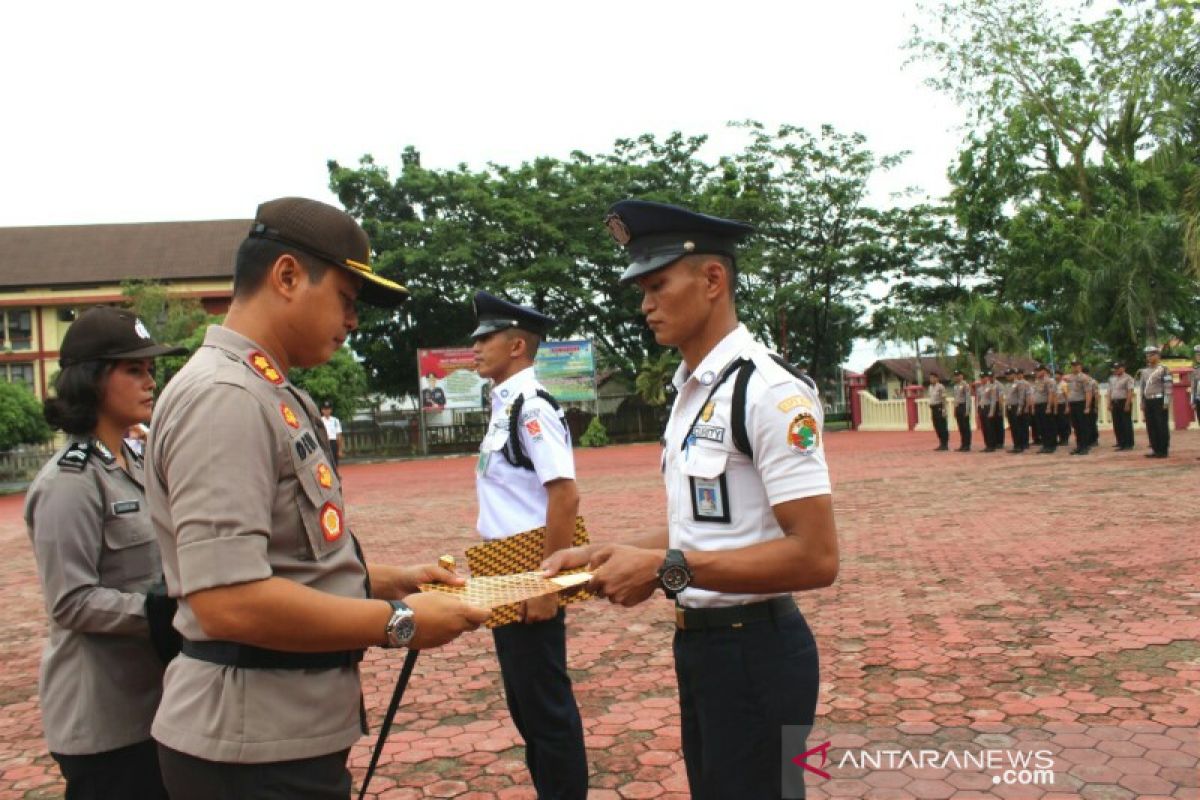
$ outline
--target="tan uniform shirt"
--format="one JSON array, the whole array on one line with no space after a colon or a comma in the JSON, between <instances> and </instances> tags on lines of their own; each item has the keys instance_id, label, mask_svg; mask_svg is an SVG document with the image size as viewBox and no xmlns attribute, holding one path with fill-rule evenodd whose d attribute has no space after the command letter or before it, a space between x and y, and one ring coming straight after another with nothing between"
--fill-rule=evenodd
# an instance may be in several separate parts
<instances>
[{"instance_id":1,"label":"tan uniform shirt","mask_svg":"<svg viewBox=\"0 0 1200 800\"><path fill-rule=\"evenodd\" d=\"M1070 402L1082 402L1086 399L1085 395L1089 384L1089 378L1085 375L1081 373L1066 376L1064 382L1066 386L1066 399Z\"/></svg>"},{"instance_id":2,"label":"tan uniform shirt","mask_svg":"<svg viewBox=\"0 0 1200 800\"><path fill-rule=\"evenodd\" d=\"M1133 377L1126 373L1119 376L1114 375L1110 377L1109 382L1110 400L1117 401L1122 400L1126 400L1132 395L1135 384Z\"/></svg>"},{"instance_id":3,"label":"tan uniform shirt","mask_svg":"<svg viewBox=\"0 0 1200 800\"><path fill-rule=\"evenodd\" d=\"M155 411L148 449L147 489L169 589L180 600L175 626L187 640L206 640L185 596L201 590L276 577L291 580L317 590L348 597L365 597L365 572L346 527L340 482L331 468L317 409L307 394L293 386L255 343L226 328L215 325L208 330L203 345L167 386ZM169 747L205 759L224 762L257 763L315 757L350 747L362 733L359 714L360 684L357 668L297 670L231 668L180 655L166 671L162 703L153 724L153 737Z\"/></svg>"},{"instance_id":4,"label":"tan uniform shirt","mask_svg":"<svg viewBox=\"0 0 1200 800\"><path fill-rule=\"evenodd\" d=\"M1031 386L1033 397L1033 402L1037 404L1050 403L1053 397L1053 393L1057 392L1057 388L1052 377L1046 376L1041 378L1035 378Z\"/></svg>"},{"instance_id":5,"label":"tan uniform shirt","mask_svg":"<svg viewBox=\"0 0 1200 800\"><path fill-rule=\"evenodd\" d=\"M958 405L969 404L971 397L971 385L965 381L953 384L953 393L955 404Z\"/></svg>"},{"instance_id":6,"label":"tan uniform shirt","mask_svg":"<svg viewBox=\"0 0 1200 800\"><path fill-rule=\"evenodd\" d=\"M1170 369L1160 363L1157 367L1145 367L1140 374L1140 384L1144 399L1152 399L1161 398L1169 392L1173 379Z\"/></svg>"},{"instance_id":7,"label":"tan uniform shirt","mask_svg":"<svg viewBox=\"0 0 1200 800\"><path fill-rule=\"evenodd\" d=\"M95 754L150 739L150 726L159 701L163 666L151 644L144 609L145 591L161 577L161 564L143 488L143 470L140 458L126 449L127 473L103 445L72 438L78 445L65 460L70 444L58 452L37 474L26 497L24 516L33 545L49 623L49 637L43 652L40 674L40 694L44 733L51 752L69 755Z\"/></svg>"},{"instance_id":8,"label":"tan uniform shirt","mask_svg":"<svg viewBox=\"0 0 1200 800\"><path fill-rule=\"evenodd\" d=\"M1193 403L1200 403L1200 362L1194 365L1191 374L1191 397Z\"/></svg>"},{"instance_id":9,"label":"tan uniform shirt","mask_svg":"<svg viewBox=\"0 0 1200 800\"><path fill-rule=\"evenodd\" d=\"M946 388L942 383L930 384L928 397L931 408L937 407L944 409L947 393Z\"/></svg>"}]
</instances>

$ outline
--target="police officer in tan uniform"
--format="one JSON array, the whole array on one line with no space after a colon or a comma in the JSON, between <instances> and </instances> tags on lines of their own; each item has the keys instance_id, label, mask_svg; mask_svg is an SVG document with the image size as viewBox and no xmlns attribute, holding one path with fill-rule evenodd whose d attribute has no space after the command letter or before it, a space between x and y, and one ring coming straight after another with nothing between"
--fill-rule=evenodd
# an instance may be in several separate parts
<instances>
[{"instance_id":1,"label":"police officer in tan uniform","mask_svg":"<svg viewBox=\"0 0 1200 800\"><path fill-rule=\"evenodd\" d=\"M931 373L929 377L929 384L928 397L932 421L939 443L936 451L948 451L949 435L945 404L947 397L946 387L941 383L940 378L936 373Z\"/></svg>"},{"instance_id":2,"label":"police officer in tan uniform","mask_svg":"<svg viewBox=\"0 0 1200 800\"><path fill-rule=\"evenodd\" d=\"M1039 364L1030 396L1029 412L1033 417L1041 435L1041 448L1036 452L1040 454L1054 453L1057 447L1058 435L1055 419L1057 407L1058 388L1045 365Z\"/></svg>"},{"instance_id":3,"label":"police officer in tan uniform","mask_svg":"<svg viewBox=\"0 0 1200 800\"><path fill-rule=\"evenodd\" d=\"M631 263L621 282L636 282L642 293L642 310L658 344L679 348L683 361L673 380L678 391L665 433L662 466L667 495L667 519L630 544L572 548L551 556L550 569L592 563L593 585L615 603L630 606L643 602L658 588L676 602L674 652L680 699L683 750L692 798L754 800L785 797L780 757L785 741L803 750L802 743L784 737L813 724L820 679L814 639L791 593L828 586L838 569L837 540L821 426L824 409L811 381L782 364L738 322L734 298L736 242L753 230L750 226L659 203L625 200L613 206L608 222L610 231L628 250Z\"/></svg>"},{"instance_id":4,"label":"police officer in tan uniform","mask_svg":"<svg viewBox=\"0 0 1200 800\"><path fill-rule=\"evenodd\" d=\"M1006 387L1005 404L1013 445L1009 453L1022 453L1029 447L1029 417L1026 411L1029 400L1030 387L1028 382L1020 371L1014 368L1009 368L1006 372L1010 381Z\"/></svg>"},{"instance_id":5,"label":"police officer in tan uniform","mask_svg":"<svg viewBox=\"0 0 1200 800\"><path fill-rule=\"evenodd\" d=\"M956 451L963 452L970 451L971 447L972 433L970 419L970 413L972 393L971 384L966 380L963 371L955 371L953 375L954 379L952 390L954 401L954 413L960 436L960 446Z\"/></svg>"},{"instance_id":6,"label":"police officer in tan uniform","mask_svg":"<svg viewBox=\"0 0 1200 800\"><path fill-rule=\"evenodd\" d=\"M1169 406L1173 377L1170 369L1160 363L1160 349L1152 345L1144 349L1148 364L1140 373L1139 379L1142 401L1142 411L1152 452L1146 455L1147 458L1167 458L1169 453L1170 435L1168 420Z\"/></svg>"},{"instance_id":7,"label":"police officer in tan uniform","mask_svg":"<svg viewBox=\"0 0 1200 800\"><path fill-rule=\"evenodd\" d=\"M150 431L147 487L169 589L180 601L175 625L184 637L182 654L169 666L152 734L159 743L163 775L172 800L252 800L256 798L347 798L351 789L346 756L365 729L358 664L368 646L432 648L478 626L489 614L447 594L415 594L419 582L461 580L436 566L404 567L367 564L351 532L341 486L313 399L289 382L288 370L327 362L357 325L356 299L387 307L404 300L406 289L373 273L367 235L346 213L320 202L283 197L263 204L236 258L233 303L223 325L210 328L200 349L164 390Z\"/></svg>"},{"instance_id":8,"label":"police officer in tan uniform","mask_svg":"<svg viewBox=\"0 0 1200 800\"><path fill-rule=\"evenodd\" d=\"M1113 449L1122 450L1129 450L1134 448L1134 438L1131 413L1134 398L1135 382L1132 376L1126 373L1125 366L1122 362L1114 362L1112 374L1109 379L1109 407L1116 443Z\"/></svg>"},{"instance_id":9,"label":"police officer in tan uniform","mask_svg":"<svg viewBox=\"0 0 1200 800\"><path fill-rule=\"evenodd\" d=\"M45 401L46 420L69 435L68 443L40 470L27 493L24 515L33 546L49 619L49 638L44 649L39 683L43 728L50 750L65 777L67 798L166 798L150 727L160 697L164 658L155 649L151 588L162 576L161 560L145 498L142 458L123 441L127 429L150 419L155 385L151 358L185 351L156 344L140 320L129 311L99 306L82 314L69 328L60 352L61 370L55 380L56 396Z\"/></svg>"},{"instance_id":10,"label":"police officer in tan uniform","mask_svg":"<svg viewBox=\"0 0 1200 800\"><path fill-rule=\"evenodd\" d=\"M1090 381L1083 371L1083 365L1078 359L1071 362L1072 372L1064 380L1072 430L1075 437L1076 447L1070 451L1070 455L1086 455L1090 448L1090 430L1088 426L1088 417L1092 400Z\"/></svg>"}]
</instances>

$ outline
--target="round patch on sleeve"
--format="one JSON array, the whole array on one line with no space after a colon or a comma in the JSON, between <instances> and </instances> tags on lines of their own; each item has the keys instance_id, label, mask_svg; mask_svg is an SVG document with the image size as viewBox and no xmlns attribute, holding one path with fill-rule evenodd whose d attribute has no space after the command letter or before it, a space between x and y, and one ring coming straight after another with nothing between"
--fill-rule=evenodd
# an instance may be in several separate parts
<instances>
[{"instance_id":1,"label":"round patch on sleeve","mask_svg":"<svg viewBox=\"0 0 1200 800\"><path fill-rule=\"evenodd\" d=\"M331 469L323 461L315 467L315 474L318 482L321 487L327 489L331 488L333 483L333 478Z\"/></svg>"},{"instance_id":2,"label":"round patch on sleeve","mask_svg":"<svg viewBox=\"0 0 1200 800\"><path fill-rule=\"evenodd\" d=\"M816 419L810 414L806 412L800 412L790 423L788 429L788 446L792 451L802 455L809 455L817 451L820 445L820 432Z\"/></svg>"},{"instance_id":3,"label":"round patch on sleeve","mask_svg":"<svg viewBox=\"0 0 1200 800\"><path fill-rule=\"evenodd\" d=\"M281 414L286 424L293 429L299 429L300 425L298 418L291 408L285 403L280 403L280 408Z\"/></svg>"},{"instance_id":4,"label":"round patch on sleeve","mask_svg":"<svg viewBox=\"0 0 1200 800\"><path fill-rule=\"evenodd\" d=\"M339 507L331 502L327 502L320 511L320 524L325 540L329 542L337 541L342 536L343 528L342 512Z\"/></svg>"}]
</instances>

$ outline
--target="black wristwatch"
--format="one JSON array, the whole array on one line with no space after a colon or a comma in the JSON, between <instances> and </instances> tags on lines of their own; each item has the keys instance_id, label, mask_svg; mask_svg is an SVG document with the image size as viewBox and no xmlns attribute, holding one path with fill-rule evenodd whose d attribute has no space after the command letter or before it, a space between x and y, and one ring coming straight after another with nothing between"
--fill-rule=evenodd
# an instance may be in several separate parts
<instances>
[{"instance_id":1,"label":"black wristwatch","mask_svg":"<svg viewBox=\"0 0 1200 800\"><path fill-rule=\"evenodd\" d=\"M396 648L408 646L415 634L416 627L415 614L411 608L401 601L388 601L392 607L393 613L385 629L387 643L385 646L389 648Z\"/></svg>"},{"instance_id":2,"label":"black wristwatch","mask_svg":"<svg viewBox=\"0 0 1200 800\"><path fill-rule=\"evenodd\" d=\"M693 576L682 551L677 549L668 549L664 560L658 571L657 576L667 598L674 599L678 593L684 590L690 585Z\"/></svg>"}]
</instances>

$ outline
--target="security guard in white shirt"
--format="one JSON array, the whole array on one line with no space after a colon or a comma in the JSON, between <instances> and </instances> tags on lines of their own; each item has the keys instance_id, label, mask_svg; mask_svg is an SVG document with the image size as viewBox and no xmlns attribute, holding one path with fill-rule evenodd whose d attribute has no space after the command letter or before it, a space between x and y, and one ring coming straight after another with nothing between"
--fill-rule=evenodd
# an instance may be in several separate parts
<instances>
[{"instance_id":1,"label":"security guard in white shirt","mask_svg":"<svg viewBox=\"0 0 1200 800\"><path fill-rule=\"evenodd\" d=\"M684 361L673 379L678 392L665 434L662 466L667 492L667 525L628 544L575 548L546 561L546 573L590 562L592 587L623 606L642 603L659 587L677 603L674 651L681 709L682 745L693 798L778 798L783 795L780 758L782 726L813 724L819 683L816 642L790 593L831 585L838 571L838 548L822 434L823 408L811 383L782 365L738 323L734 300L736 242L754 229L747 225L657 203L629 200L615 204L606 223L616 239L627 248L632 263L620 280L637 283L643 294L641 309L659 345L678 347Z\"/></svg>"},{"instance_id":2,"label":"security guard in white shirt","mask_svg":"<svg viewBox=\"0 0 1200 800\"><path fill-rule=\"evenodd\" d=\"M539 343L555 321L534 309L520 306L481 291L473 299L478 326L471 335L477 372L494 383L490 394L491 415L475 474L479 505L478 531L485 540L500 539L545 526L545 557L571 545L579 506L570 436L561 408L537 380L533 364ZM588 774L582 724L566 665L565 614L554 594L525 602L522 623L492 629L508 706L515 724L526 743L526 760L539 798L586 798Z\"/></svg>"}]
</instances>

